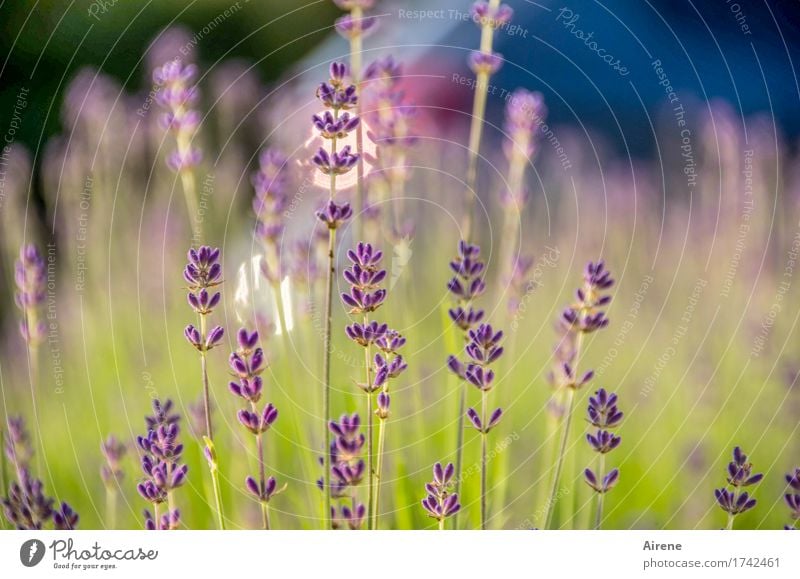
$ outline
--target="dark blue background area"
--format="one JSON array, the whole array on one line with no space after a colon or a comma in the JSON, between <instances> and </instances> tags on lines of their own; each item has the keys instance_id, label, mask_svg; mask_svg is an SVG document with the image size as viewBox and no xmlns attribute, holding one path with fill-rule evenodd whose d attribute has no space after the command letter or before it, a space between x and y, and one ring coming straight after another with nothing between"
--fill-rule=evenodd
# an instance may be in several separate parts
<instances>
[{"instance_id":1,"label":"dark blue background area","mask_svg":"<svg viewBox=\"0 0 800 579\"><path fill-rule=\"evenodd\" d=\"M800 2L737 2L751 34L744 34L731 7L737 3L724 0L667 1L619 0L601 3L590 1L565 3L510 1L515 10L514 23L527 30L527 38L501 31L496 36L496 49L509 61L492 81L499 86L521 86L542 91L547 99L551 124L575 124L578 120L593 129L601 131L624 153L628 147L632 156L652 152L654 141L650 125L668 104L664 88L659 84L651 62L658 58L689 114L699 115L713 102L724 99L739 118L761 113L773 118L783 134L795 138L800 130L800 116L796 112L800 103L795 66L800 60ZM556 19L561 7L567 7L580 16L573 28L594 33L593 40L631 70L627 76L622 77ZM466 46L477 37L473 23L460 23L446 42ZM501 106L489 109L490 118L502 115Z\"/></svg>"}]
</instances>

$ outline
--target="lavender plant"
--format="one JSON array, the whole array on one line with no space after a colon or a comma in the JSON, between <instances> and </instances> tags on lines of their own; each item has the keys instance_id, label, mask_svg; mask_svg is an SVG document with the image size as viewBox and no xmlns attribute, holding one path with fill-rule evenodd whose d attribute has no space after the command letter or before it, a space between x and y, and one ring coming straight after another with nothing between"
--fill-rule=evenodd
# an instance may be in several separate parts
<instances>
[{"instance_id":1,"label":"lavender plant","mask_svg":"<svg viewBox=\"0 0 800 579\"><path fill-rule=\"evenodd\" d=\"M461 507L457 493L452 492L455 468L451 462L444 467L438 461L433 468L433 480L425 485L427 495L422 501L422 505L429 517L434 518L438 523L439 530L444 530L445 520L460 511Z\"/></svg>"},{"instance_id":2,"label":"lavender plant","mask_svg":"<svg viewBox=\"0 0 800 579\"><path fill-rule=\"evenodd\" d=\"M727 483L731 488L725 487L717 489L714 492L717 503L728 515L726 529L732 531L735 517L753 508L756 504L756 499L751 497L748 492L741 489L760 482L764 474L752 472L752 465L748 460L748 458L738 446L733 449L733 461L728 464L727 471Z\"/></svg>"},{"instance_id":3,"label":"lavender plant","mask_svg":"<svg viewBox=\"0 0 800 579\"><path fill-rule=\"evenodd\" d=\"M368 499L367 503L369 528L373 528L374 520L373 516L376 473L374 467L373 428L373 394L384 385L378 382L379 376L377 370L373 381L371 347L374 342L385 335L388 330L388 325L369 320L370 314L378 309L383 303L388 292L379 286L386 279L387 272L379 267L384 253L374 248L371 244L360 242L355 249L346 252L351 265L343 271L343 277L350 287L348 292L341 294L342 301L349 309L349 314L361 317L362 322L356 322L344 328L348 338L364 348L364 358L365 380L359 385L367 396L366 414L367 418L367 457ZM383 371L383 382L387 380ZM379 356L376 360L385 360Z\"/></svg>"},{"instance_id":4,"label":"lavender plant","mask_svg":"<svg viewBox=\"0 0 800 579\"><path fill-rule=\"evenodd\" d=\"M448 282L447 287L455 303L448 313L451 320L461 331L465 342L469 341L469 332L483 320L485 314L483 309L474 306L474 300L485 292L486 286L484 278L485 263L480 259L480 248L476 245L471 245L463 240L459 242L457 257L449 264L454 275ZM460 388L455 467L456 471L455 492L459 495L462 476L463 437L466 412L467 381L464 373L465 365L454 355L450 355L447 362L449 370L460 378Z\"/></svg>"},{"instance_id":5,"label":"lavender plant","mask_svg":"<svg viewBox=\"0 0 800 579\"><path fill-rule=\"evenodd\" d=\"M336 20L336 29L338 33L349 41L351 79L356 88L356 96L360 97L362 93L362 82L363 40L377 29L378 22L375 16L365 16L363 11L371 9L374 5L374 0L333 0L340 9L350 12ZM364 211L365 205L364 167L363 150L363 125L359 123L354 129L356 133L357 176L355 193L356 197L356 205L360 214ZM362 111L362 104L360 99L355 102L355 115L360 118ZM356 238L362 238L363 234L360 228L360 220L356 224Z\"/></svg>"},{"instance_id":6,"label":"lavender plant","mask_svg":"<svg viewBox=\"0 0 800 579\"><path fill-rule=\"evenodd\" d=\"M520 221L521 216L527 202L528 194L525 184L525 170L535 157L538 149L538 141L536 133L546 114L543 96L539 93L518 89L510 95L505 113L505 130L507 138L504 142L504 152L509 164L507 181L508 186L501 198L504 215L498 273L509 287L533 260L528 257L513 255L514 246L513 241L516 237L515 228Z\"/></svg>"},{"instance_id":7,"label":"lavender plant","mask_svg":"<svg viewBox=\"0 0 800 579\"><path fill-rule=\"evenodd\" d=\"M596 471L590 468L585 468L584 477L586 482L596 494L596 512L594 528L600 530L602 522L604 495L616 485L619 479L619 471L616 467L607 472L605 470L605 460L606 454L617 448L621 442L621 437L611 431L620 425L623 415L616 405L618 397L616 393L609 393L601 387L589 400L587 411L587 418L589 422L597 430L587 433L586 438L593 451L599 453L598 466Z\"/></svg>"},{"instance_id":8,"label":"lavender plant","mask_svg":"<svg viewBox=\"0 0 800 579\"><path fill-rule=\"evenodd\" d=\"M106 510L107 520L106 527L109 529L116 529L117 496L119 487L124 476L121 463L127 451L126 445L111 434L106 440L101 443L101 451L105 460L105 464L101 467L100 474L106 490Z\"/></svg>"},{"instance_id":9,"label":"lavender plant","mask_svg":"<svg viewBox=\"0 0 800 579\"><path fill-rule=\"evenodd\" d=\"M785 501L790 511L791 524L785 526L786 530L792 530L796 529L800 518L800 466L790 473L785 476L787 483L787 492L784 496Z\"/></svg>"},{"instance_id":10,"label":"lavender plant","mask_svg":"<svg viewBox=\"0 0 800 579\"><path fill-rule=\"evenodd\" d=\"M240 410L238 414L239 421L249 432L255 436L258 465L258 479L251 476L246 476L245 487L257 500L261 508L263 529L270 529L269 503L273 497L285 489L285 485L279 489L275 477L266 478L264 453L263 436L271 427L277 419L279 411L270 403L265 405L261 411L257 407L262 395L263 383L261 375L266 368L265 357L262 348L258 346L259 336L257 330L250 333L243 327L237 334L238 349L230 355L229 364L237 380L229 383L229 389L233 394L247 402L248 408Z\"/></svg>"},{"instance_id":11,"label":"lavender plant","mask_svg":"<svg viewBox=\"0 0 800 579\"><path fill-rule=\"evenodd\" d=\"M377 396L375 414L379 420L378 446L377 450L374 500L372 529L377 529L380 512L380 499L382 480L387 423L390 413L391 398L389 392L389 385L391 380L396 378L407 369L407 365L399 349L405 345L406 339L397 331L390 329L374 341L379 351L375 354L373 371L375 375L374 382L375 387L380 389Z\"/></svg>"},{"instance_id":12,"label":"lavender plant","mask_svg":"<svg viewBox=\"0 0 800 579\"><path fill-rule=\"evenodd\" d=\"M207 367L207 353L221 343L225 331L220 325L208 330L208 317L221 300L221 293L214 289L223 283L219 249L206 246L202 246L198 249L191 248L188 253L188 262L184 269L183 276L188 285L188 303L198 316L199 328L190 323L183 332L187 340L200 354L202 387L205 421L204 452L210 469L219 528L224 530L224 521L216 451L213 442L213 433L211 419L210 388Z\"/></svg>"},{"instance_id":13,"label":"lavender plant","mask_svg":"<svg viewBox=\"0 0 800 579\"><path fill-rule=\"evenodd\" d=\"M174 491L185 483L189 466L181 463L183 446L179 439L180 429L178 424L179 416L173 412L173 402L168 399L162 404L157 398L153 402L153 415L145 417L147 430L145 435L137 437L137 443L141 452L140 463L144 477L137 485L138 493L152 505L153 513L144 510L145 528L149 530L171 530L177 528L180 522L180 512L174 505ZM159 510L165 502L167 506L166 512L160 515Z\"/></svg>"},{"instance_id":14,"label":"lavender plant","mask_svg":"<svg viewBox=\"0 0 800 579\"><path fill-rule=\"evenodd\" d=\"M562 430L549 497L545 506L545 524L548 528L552 520L553 508L556 501L565 456L568 444L576 392L593 378L594 372L589 370L579 375L578 368L582 344L584 336L606 327L609 322L603 309L611 300L611 296L604 293L614 285L614 281L602 261L594 263L590 261L584 270L582 287L576 291L576 302L563 311L560 322L567 339L574 346L566 352L567 357L562 365L557 393L565 396Z\"/></svg>"},{"instance_id":15,"label":"lavender plant","mask_svg":"<svg viewBox=\"0 0 800 579\"><path fill-rule=\"evenodd\" d=\"M15 278L17 289L15 300L18 307L22 312L22 319L19 325L20 332L30 351L32 369L36 364L36 354L38 346L46 335L46 325L41 316L40 310L45 298L46 273L44 260L35 244L29 244L21 249L19 258L15 265Z\"/></svg>"},{"instance_id":16,"label":"lavender plant","mask_svg":"<svg viewBox=\"0 0 800 579\"><path fill-rule=\"evenodd\" d=\"M156 100L166 111L160 119L162 127L175 135L176 149L170 153L167 159L168 166L179 175L188 209L194 246L199 246L203 240L202 218L200 214L194 170L202 159L202 152L194 144L194 137L201 119L198 111L192 108L198 99L199 91L193 83L197 73L197 67L192 64L186 64L176 57L154 70L153 81L160 87L156 95Z\"/></svg>"},{"instance_id":17,"label":"lavender plant","mask_svg":"<svg viewBox=\"0 0 800 579\"><path fill-rule=\"evenodd\" d=\"M495 331L490 324L481 324L477 329L469 330L470 341L465 348L469 361L465 364L454 358L451 359L451 369L481 392L481 408L480 413L470 406L467 411L467 416L472 426L481 434L481 529L486 530L487 512L487 449L488 434L499 422L503 414L502 408L496 408L489 415L488 404L488 393L493 389L495 374L491 367L502 355L504 350L500 343L503 337L503 331Z\"/></svg>"},{"instance_id":18,"label":"lavender plant","mask_svg":"<svg viewBox=\"0 0 800 579\"><path fill-rule=\"evenodd\" d=\"M356 86L345 82L347 70L345 64L333 62L330 68L330 79L317 88L317 97L327 110L322 115L314 115L312 122L322 138L329 142L329 148L320 147L312 160L317 169L330 178L329 197L325 206L316 213L317 218L327 227L328 233L326 289L325 294L323 376L323 417L325 425L323 436L325 448L324 461L323 526L326 530L331 527L330 455L327 450L330 446L330 432L327 426L330 419L330 388L332 295L335 272L336 233L340 226L352 217L352 210L348 202L338 203L334 200L337 192L337 176L348 173L356 164L359 157L347 145L338 151L338 141L354 129L359 123L358 116L351 116L349 112L357 103Z\"/></svg>"},{"instance_id":19,"label":"lavender plant","mask_svg":"<svg viewBox=\"0 0 800 579\"><path fill-rule=\"evenodd\" d=\"M355 531L362 527L367 513L365 505L358 500L357 491L363 479L366 466L361 454L366 440L364 434L360 432L360 417L355 413L351 415L343 414L338 421L331 421L328 426L334 437L328 450L328 463L332 465L328 478L331 482L330 490L332 497L339 502L339 507L332 506L329 514L333 530L346 527ZM324 492L324 478L318 483Z\"/></svg>"},{"instance_id":20,"label":"lavender plant","mask_svg":"<svg viewBox=\"0 0 800 579\"><path fill-rule=\"evenodd\" d=\"M469 64L476 77L476 85L472 113L468 149L469 153L466 179L467 191L466 213L464 219L464 239L470 240L472 218L476 195L478 159L483 128L490 77L498 71L502 64L503 60L501 55L493 51L493 42L495 30L509 23L513 15L513 11L507 4L501 4L500 0L479 0L473 4L471 11L472 18L479 26L481 30L480 49L470 54Z\"/></svg>"},{"instance_id":21,"label":"lavender plant","mask_svg":"<svg viewBox=\"0 0 800 579\"><path fill-rule=\"evenodd\" d=\"M7 424L8 428L8 435L4 440L4 452L15 473L15 479L10 484L4 497L0 498L4 516L13 527L19 530L42 530L46 524L51 523L56 530L72 530L76 528L79 518L77 513L64 501L58 509L54 509L54 499L46 495L43 482L32 474L30 464L33 457L33 449L31 445L31 438L21 417L9 417Z\"/></svg>"}]
</instances>

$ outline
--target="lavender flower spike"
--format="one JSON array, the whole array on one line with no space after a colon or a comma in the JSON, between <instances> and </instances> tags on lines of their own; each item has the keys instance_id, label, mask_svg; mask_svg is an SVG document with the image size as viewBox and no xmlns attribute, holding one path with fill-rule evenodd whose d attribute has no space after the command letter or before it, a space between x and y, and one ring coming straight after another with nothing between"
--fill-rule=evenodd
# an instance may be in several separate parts
<instances>
[{"instance_id":1,"label":"lavender flower spike","mask_svg":"<svg viewBox=\"0 0 800 579\"><path fill-rule=\"evenodd\" d=\"M594 528L599 530L602 522L604 495L616 485L619 479L619 470L615 468L605 473L605 464L606 454L617 448L621 442L621 438L610 431L620 425L624 414L616 407L617 395L600 388L589 400L587 411L588 422L598 430L587 433L586 438L591 448L599 454L597 472L587 467L584 472L585 482L596 492L596 512Z\"/></svg>"},{"instance_id":2,"label":"lavender flower spike","mask_svg":"<svg viewBox=\"0 0 800 579\"><path fill-rule=\"evenodd\" d=\"M455 468L451 462L444 466L437 462L433 468L433 480L425 485L427 495L422 501L422 506L430 517L438 521L438 530L444 530L445 520L454 515L461 509L457 493L452 491Z\"/></svg>"},{"instance_id":3,"label":"lavender flower spike","mask_svg":"<svg viewBox=\"0 0 800 579\"><path fill-rule=\"evenodd\" d=\"M123 478L124 474L121 467L121 462L127 451L127 447L112 435L107 438L101 445L101 450L106 462L101 468L101 477L106 488L107 502L107 518L106 527L109 529L116 529L116 503L119 486Z\"/></svg>"},{"instance_id":4,"label":"lavender flower spike","mask_svg":"<svg viewBox=\"0 0 800 579\"><path fill-rule=\"evenodd\" d=\"M36 246L31 244L21 248L20 256L15 265L15 279L18 290L15 295L15 300L23 315L20 325L20 334L33 350L44 338L46 334L46 325L44 321L39 319L41 306L45 298L46 273L44 260Z\"/></svg>"},{"instance_id":5,"label":"lavender flower spike","mask_svg":"<svg viewBox=\"0 0 800 579\"><path fill-rule=\"evenodd\" d=\"M173 491L185 484L189 466L181 463L183 447L179 440L180 429L178 416L171 413L172 403L169 399L163 404L158 400L153 400L153 416L146 417L147 433L137 438L137 443L141 452L141 467L145 478L136 486L139 494L153 506L154 514L150 515L149 511L145 511L145 527L149 529L152 522L154 530L163 530L177 528L179 516L174 505ZM169 524L165 526L159 518L159 507L167 502L166 520Z\"/></svg>"},{"instance_id":6,"label":"lavender flower spike","mask_svg":"<svg viewBox=\"0 0 800 579\"><path fill-rule=\"evenodd\" d=\"M188 262L183 271L183 278L188 284L187 301L199 319L199 327L189 324L183 332L187 340L200 354L203 401L205 420L205 444L204 453L207 459L212 478L219 529L224 529L224 515L222 509L221 493L216 453L214 449L211 417L210 388L207 367L207 353L220 344L225 333L221 325L208 329L208 317L221 302L221 293L216 289L223 283L222 268L219 249L204 245L196 249L192 247L188 252ZM158 525L158 516L153 519Z\"/></svg>"},{"instance_id":7,"label":"lavender flower spike","mask_svg":"<svg viewBox=\"0 0 800 579\"><path fill-rule=\"evenodd\" d=\"M357 86L345 82L347 68L343 63L333 62L330 67L330 79L320 84L317 90L317 97L327 110L326 114L312 118L312 123L319 132L321 138L329 143L329 147L321 146L311 160L312 164L330 179L329 197L324 207L316 212L317 219L328 229L327 270L325 305L323 372L322 390L324 423L330 420L331 359L332 332L331 327L333 296L333 283L335 276L336 232L353 214L349 204L335 201L337 190L337 177L350 171L357 163L360 156L351 152L348 146L338 151L338 140L360 125L357 114L352 117L348 112L358 104ZM323 477L323 495L324 529L331 529L331 467L329 449L331 442L329 429L325 428L323 435L325 447Z\"/></svg>"},{"instance_id":8,"label":"lavender flower spike","mask_svg":"<svg viewBox=\"0 0 800 579\"><path fill-rule=\"evenodd\" d=\"M733 452L733 461L727 466L727 482L732 488L721 488L714 491L716 501L720 508L728 514L726 530L733 529L734 520L736 516L753 508L756 504L756 499L752 498L747 491L740 490L744 487L750 486L761 481L764 475L760 473L753 473L751 463L738 445Z\"/></svg>"},{"instance_id":9,"label":"lavender flower spike","mask_svg":"<svg viewBox=\"0 0 800 579\"><path fill-rule=\"evenodd\" d=\"M198 88L193 84L197 73L197 67L192 64L186 64L177 58L167 62L153 72L153 80L159 88L155 99L165 112L160 119L162 127L174 135L177 148L169 154L167 160L168 166L180 176L189 214L194 244L199 245L202 241L202 223L197 196L194 169L202 160L202 153L194 144L194 138L201 119L200 113L192 107L198 100Z\"/></svg>"},{"instance_id":10,"label":"lavender flower spike","mask_svg":"<svg viewBox=\"0 0 800 579\"><path fill-rule=\"evenodd\" d=\"M584 270L582 286L576 290L576 302L565 309L559 319L562 334L556 354L558 366L552 375L556 390L551 401L552 406L563 407L562 428L550 493L545 506L545 527L550 527L567 446L574 407L576 392L592 380L594 372L590 370L580 374L576 365L585 335L606 327L609 321L603 308L611 302L611 296L606 293L615 283L603 262L588 262ZM596 411L599 415L615 412L608 405L613 405L617 398L601 390L596 395L596 400L590 401L589 420L601 419L614 421L613 417L594 416ZM618 473L611 472L601 481L593 473L585 472L586 481L597 493L604 494L615 484ZM619 442L614 435L601 433L588 440L593 447L602 454L614 448ZM602 501L598 500L598 518L602 516ZM613 424L604 424L607 429Z\"/></svg>"}]
</instances>

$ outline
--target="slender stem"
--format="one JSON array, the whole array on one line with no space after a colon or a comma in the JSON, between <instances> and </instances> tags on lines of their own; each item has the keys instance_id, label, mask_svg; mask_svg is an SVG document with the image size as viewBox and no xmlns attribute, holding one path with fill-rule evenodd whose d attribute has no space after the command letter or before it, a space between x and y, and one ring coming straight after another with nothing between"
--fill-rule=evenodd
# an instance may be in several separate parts
<instances>
[{"instance_id":1,"label":"slender stem","mask_svg":"<svg viewBox=\"0 0 800 579\"><path fill-rule=\"evenodd\" d=\"M460 380L460 390L459 408L457 424L457 436L456 447L455 470L456 477L455 486L455 491L460 497L461 491L463 460L464 426L464 418L466 410L467 382ZM458 512L453 515L453 528L458 529L457 522L459 514Z\"/></svg>"},{"instance_id":2,"label":"slender stem","mask_svg":"<svg viewBox=\"0 0 800 579\"><path fill-rule=\"evenodd\" d=\"M444 530L445 523L445 519L444 518L440 518L438 524L439 522L439 526L438 527L440 531Z\"/></svg>"},{"instance_id":3,"label":"slender stem","mask_svg":"<svg viewBox=\"0 0 800 579\"><path fill-rule=\"evenodd\" d=\"M504 218L502 232L500 239L500 266L498 270L498 287L501 287L505 277L513 271L514 261L513 257L516 224L519 223L522 207L510 202L504 206ZM515 200L520 200L524 184L524 174L526 159L519 148L527 148L529 139L521 143L512 143L513 150L509 168L508 187Z\"/></svg>"},{"instance_id":4,"label":"slender stem","mask_svg":"<svg viewBox=\"0 0 800 579\"><path fill-rule=\"evenodd\" d=\"M182 168L179 173L189 216L193 239L194 246L200 246L203 241L202 221L200 217L199 204L197 197L194 171L190 168ZM180 129L176 136L176 144L179 156L183 159L188 157L191 150L191 146L192 134ZM175 117L182 117L186 107L181 106Z\"/></svg>"},{"instance_id":5,"label":"slender stem","mask_svg":"<svg viewBox=\"0 0 800 579\"><path fill-rule=\"evenodd\" d=\"M486 530L487 512L487 438L488 434L485 430L488 422L487 409L487 390L481 390L481 420L483 428L481 435L481 514L481 530Z\"/></svg>"},{"instance_id":6,"label":"slender stem","mask_svg":"<svg viewBox=\"0 0 800 579\"><path fill-rule=\"evenodd\" d=\"M206 437L213 443L213 434L210 407L210 391L207 367L207 353L204 346L206 341L207 331L207 323L206 314L200 314L200 327L201 341L203 348L200 353L201 355L201 369L203 388L204 411L206 427ZM220 486L217 459L215 450L213 460L213 464L209 464L212 479L212 483L219 529L223 530L225 529Z\"/></svg>"},{"instance_id":7,"label":"slender stem","mask_svg":"<svg viewBox=\"0 0 800 579\"><path fill-rule=\"evenodd\" d=\"M363 37L361 33L361 20L363 16L363 9L357 5L351 11L351 16L359 31L352 35L350 41L350 64L352 81L357 88L356 93L358 97L356 104L355 114L361 119L362 107L362 91L361 80ZM362 240L363 232L362 222L365 203L364 171L363 154L363 125L361 121L356 128L356 149L358 156L356 168L357 179L355 188L356 206L359 213L359 217L354 224L356 237Z\"/></svg>"},{"instance_id":8,"label":"slender stem","mask_svg":"<svg viewBox=\"0 0 800 579\"><path fill-rule=\"evenodd\" d=\"M594 529L598 531L601 527L603 512L603 505L605 493L601 492L597 496L596 516L595 519ZM605 469L605 453L600 453L599 464L597 477L601 484L605 475L604 471Z\"/></svg>"},{"instance_id":9,"label":"slender stem","mask_svg":"<svg viewBox=\"0 0 800 579\"><path fill-rule=\"evenodd\" d=\"M380 499L380 493L382 481L383 455L384 455L385 439L386 425L387 419L381 418L379 422L378 444L377 455L376 480L376 485L374 499L373 516L374 518L372 526L373 530L378 529L378 523Z\"/></svg>"},{"instance_id":10,"label":"slender stem","mask_svg":"<svg viewBox=\"0 0 800 579\"><path fill-rule=\"evenodd\" d=\"M154 503L154 516L155 528L156 530L160 530L159 508L159 503Z\"/></svg>"},{"instance_id":11,"label":"slender stem","mask_svg":"<svg viewBox=\"0 0 800 579\"><path fill-rule=\"evenodd\" d=\"M552 482L551 491L546 505L545 528L549 528L552 520L553 508L557 496L561 473L565 456L574 404L575 392L571 387L567 392L567 406L556 464L555 472Z\"/></svg>"},{"instance_id":12,"label":"slender stem","mask_svg":"<svg viewBox=\"0 0 800 579\"><path fill-rule=\"evenodd\" d=\"M371 348L368 342L364 349L365 353L365 387L367 395L366 417L367 421L367 450L368 496L368 529L372 529L374 522L375 472L374 466L373 427L373 398L371 372ZM365 328L369 325L369 316L365 313L363 317L363 324Z\"/></svg>"},{"instance_id":13,"label":"slender stem","mask_svg":"<svg viewBox=\"0 0 800 579\"><path fill-rule=\"evenodd\" d=\"M468 191L464 227L464 239L470 239L473 212L477 194L476 190L477 180L477 166L488 92L489 74L486 70L480 70L476 76L476 89L473 106L469 142L469 153L466 182ZM480 48L481 54L492 54L493 37L494 31L492 23L482 24ZM494 14L500 4L500 0L489 0L489 13Z\"/></svg>"},{"instance_id":14,"label":"slender stem","mask_svg":"<svg viewBox=\"0 0 800 579\"><path fill-rule=\"evenodd\" d=\"M116 496L117 494L115 490L107 487L106 490L106 517L107 521L106 528L108 530L112 530L116 529Z\"/></svg>"},{"instance_id":15,"label":"slender stem","mask_svg":"<svg viewBox=\"0 0 800 579\"><path fill-rule=\"evenodd\" d=\"M324 457L324 467L323 480L324 484L323 515L323 530L332 529L331 508L331 491L330 482L331 472L330 447L331 439L328 427L330 420L330 389L332 330L332 306L333 284L335 276L335 255L336 229L329 227L328 251L327 252L328 266L326 282L323 367L323 423ZM333 200L336 193L336 172L331 170L330 180L329 200ZM331 140L331 158L336 152L338 139L334 136ZM336 120L339 116L339 110L334 108L333 113Z\"/></svg>"},{"instance_id":16,"label":"slender stem","mask_svg":"<svg viewBox=\"0 0 800 579\"><path fill-rule=\"evenodd\" d=\"M328 268L326 284L323 369L323 416L324 422L323 426L324 452L324 470L323 477L324 481L323 522L323 530L331 529L331 494L330 481L331 462L330 451L331 437L328 425L330 418L330 382L331 350L331 317L333 282L335 274L335 245L336 229L329 229L328 254ZM332 191L335 190L335 177L332 177Z\"/></svg>"},{"instance_id":17,"label":"slender stem","mask_svg":"<svg viewBox=\"0 0 800 579\"><path fill-rule=\"evenodd\" d=\"M270 520L269 505L265 500L262 504L262 515L264 527L264 530L270 530L271 528Z\"/></svg>"},{"instance_id":18,"label":"slender stem","mask_svg":"<svg viewBox=\"0 0 800 579\"><path fill-rule=\"evenodd\" d=\"M733 528L734 521L735 517L732 513L728 513L727 525L725 530L732 530Z\"/></svg>"},{"instance_id":19,"label":"slender stem","mask_svg":"<svg viewBox=\"0 0 800 579\"><path fill-rule=\"evenodd\" d=\"M263 439L263 433L256 434L256 441L259 475L259 489L263 491L266 481L264 456ZM261 501L262 520L264 530L269 529L268 515L265 501ZM251 409L255 414L257 411L257 407L255 403L251 402Z\"/></svg>"}]
</instances>

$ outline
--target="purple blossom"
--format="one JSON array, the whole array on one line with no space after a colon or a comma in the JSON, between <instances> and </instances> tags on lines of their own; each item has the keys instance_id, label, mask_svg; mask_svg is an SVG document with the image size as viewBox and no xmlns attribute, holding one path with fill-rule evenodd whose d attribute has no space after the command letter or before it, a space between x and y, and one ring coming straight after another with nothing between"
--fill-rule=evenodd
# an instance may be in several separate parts
<instances>
[{"instance_id":1,"label":"purple blossom","mask_svg":"<svg viewBox=\"0 0 800 579\"><path fill-rule=\"evenodd\" d=\"M111 434L106 440L101 443L101 450L106 462L101 468L101 478L108 489L115 489L123 477L123 472L121 466L121 462L127 451L127 446Z\"/></svg>"},{"instance_id":2,"label":"purple blossom","mask_svg":"<svg viewBox=\"0 0 800 579\"><path fill-rule=\"evenodd\" d=\"M351 287L349 292L341 294L341 299L350 309L350 314L362 314L375 311L381 306L386 297L386 290L379 287L386 277L387 271L380 268L379 264L383 255L381 251L373 248L371 244L360 242L355 250L348 251L347 256L351 263L350 267L346 268L343 273L345 279Z\"/></svg>"},{"instance_id":3,"label":"purple blossom","mask_svg":"<svg viewBox=\"0 0 800 579\"><path fill-rule=\"evenodd\" d=\"M482 320L484 316L484 310L475 308L472 304L473 300L484 293L486 286L483 276L485 268L484 262L479 259L481 249L475 245L471 245L464 241L460 241L457 258L450 262L450 267L454 274L446 286L458 304L449 310L449 316L464 332L468 331Z\"/></svg>"},{"instance_id":4,"label":"purple blossom","mask_svg":"<svg viewBox=\"0 0 800 579\"><path fill-rule=\"evenodd\" d=\"M345 64L337 62L333 62L330 67L330 80L320 84L317 90L317 97L326 108L334 109L335 111L352 109L358 103L357 88L354 84L346 84L347 68Z\"/></svg>"},{"instance_id":5,"label":"purple blossom","mask_svg":"<svg viewBox=\"0 0 800 579\"><path fill-rule=\"evenodd\" d=\"M721 509L728 513L728 530L732 529L734 517L751 509L756 505L756 499L751 497L748 492L741 490L743 487L750 486L759 482L763 479L763 474L752 472L752 465L748 460L748 458L738 446L733 449L733 460L728 464L726 480L733 489L723 488L714 490L716 500Z\"/></svg>"},{"instance_id":6,"label":"purple blossom","mask_svg":"<svg viewBox=\"0 0 800 579\"><path fill-rule=\"evenodd\" d=\"M617 407L618 396L614 393L609 393L601 387L594 395L589 397L588 409L587 411L589 423L599 428L613 428L619 425L624 415Z\"/></svg>"},{"instance_id":7,"label":"purple blossom","mask_svg":"<svg viewBox=\"0 0 800 579\"><path fill-rule=\"evenodd\" d=\"M378 26L378 19L373 16L355 18L349 14L341 17L336 20L335 25L337 31L342 37L350 39L359 36L363 38L367 37L377 30Z\"/></svg>"},{"instance_id":8,"label":"purple blossom","mask_svg":"<svg viewBox=\"0 0 800 579\"><path fill-rule=\"evenodd\" d=\"M610 471L599 479L592 469L586 468L584 472L584 478L587 484L597 493L604 494L611 490L617 483L619 479L619 471L616 467Z\"/></svg>"},{"instance_id":9,"label":"purple blossom","mask_svg":"<svg viewBox=\"0 0 800 579\"><path fill-rule=\"evenodd\" d=\"M261 434L269 430L277 419L278 415L277 409L269 402L260 413L244 409L240 410L237 416L240 423L253 434Z\"/></svg>"},{"instance_id":10,"label":"purple blossom","mask_svg":"<svg viewBox=\"0 0 800 579\"><path fill-rule=\"evenodd\" d=\"M199 316L208 316L221 301L221 294L214 289L222 283L222 267L219 260L221 250L207 246L202 246L197 249L191 248L188 253L188 262L183 271L184 280L189 284L187 298L188 303ZM220 326L215 326L205 335L191 323L184 329L184 334L188 342L202 353L209 351L220 343L224 335L224 329Z\"/></svg>"},{"instance_id":11,"label":"purple blossom","mask_svg":"<svg viewBox=\"0 0 800 579\"><path fill-rule=\"evenodd\" d=\"M200 119L199 113L192 108L198 98L198 88L193 84L197 73L197 67L192 64L186 64L177 58L164 64L153 72L153 80L160 87L155 97L158 104L166 110L160 120L162 127L174 133L178 148L170 153L167 160L168 166L176 172L188 170L198 165L202 158L201 151L191 144Z\"/></svg>"},{"instance_id":12,"label":"purple blossom","mask_svg":"<svg viewBox=\"0 0 800 579\"><path fill-rule=\"evenodd\" d=\"M68 503L62 501L62 503L58 510L54 511L53 516L53 522L55 530L76 530L79 519L79 515L71 507Z\"/></svg>"},{"instance_id":13,"label":"purple blossom","mask_svg":"<svg viewBox=\"0 0 800 579\"><path fill-rule=\"evenodd\" d=\"M43 320L38 319L40 308L45 298L46 275L45 262L36 246L31 244L21 248L20 256L15 265L15 278L17 289L15 300L17 305L23 313L23 318L20 323L20 332L27 343L38 344L46 336L47 326Z\"/></svg>"},{"instance_id":14,"label":"purple blossom","mask_svg":"<svg viewBox=\"0 0 800 579\"><path fill-rule=\"evenodd\" d=\"M584 285L576 291L577 302L565 310L562 315L562 321L567 328L584 333L590 333L606 327L609 321L602 309L610 303L612 297L603 293L614 285L614 281L611 277L610 272L605 269L604 262L600 261L596 263L589 262L584 271Z\"/></svg>"},{"instance_id":15,"label":"purple blossom","mask_svg":"<svg viewBox=\"0 0 800 579\"><path fill-rule=\"evenodd\" d=\"M20 468L17 473L18 479L10 484L8 490L8 496L0 501L6 518L17 530L37 530L42 529L44 524L52 520L54 499L45 496L43 483L38 479L32 476L27 468Z\"/></svg>"},{"instance_id":16,"label":"purple blossom","mask_svg":"<svg viewBox=\"0 0 800 579\"><path fill-rule=\"evenodd\" d=\"M429 517L436 519L439 523L440 530L442 529L447 518L457 513L461 508L457 494L452 489L454 481L455 469L451 462L444 466L437 462L433 468L433 480L425 485L427 494L421 503Z\"/></svg>"},{"instance_id":17,"label":"purple blossom","mask_svg":"<svg viewBox=\"0 0 800 579\"><path fill-rule=\"evenodd\" d=\"M504 27L509 23L513 16L513 10L508 4L501 4L495 8L491 7L489 2L481 0L474 3L471 9L470 13L474 21L481 26L487 26L496 29Z\"/></svg>"},{"instance_id":18,"label":"purple blossom","mask_svg":"<svg viewBox=\"0 0 800 579\"><path fill-rule=\"evenodd\" d=\"M486 53L478 51L473 51L469 54L468 63L472 71L477 75L494 75L502 67L503 61L502 55L494 52L490 53Z\"/></svg>"},{"instance_id":19,"label":"purple blossom","mask_svg":"<svg viewBox=\"0 0 800 579\"><path fill-rule=\"evenodd\" d=\"M334 200L329 200L323 208L315 213L317 218L326 225L329 230L333 230L338 229L341 225L352 217L352 209L348 203L337 204Z\"/></svg>"}]
</instances>

